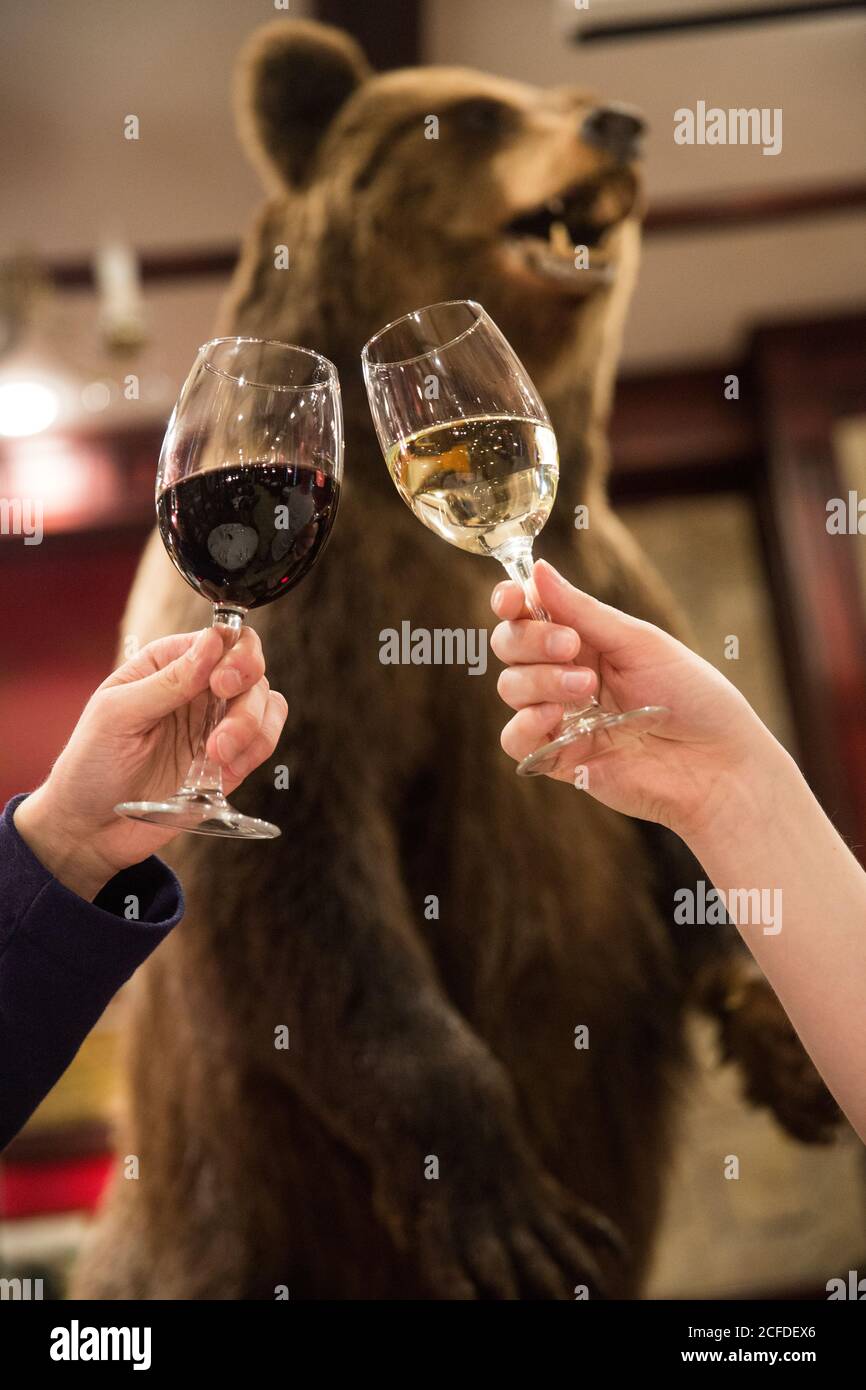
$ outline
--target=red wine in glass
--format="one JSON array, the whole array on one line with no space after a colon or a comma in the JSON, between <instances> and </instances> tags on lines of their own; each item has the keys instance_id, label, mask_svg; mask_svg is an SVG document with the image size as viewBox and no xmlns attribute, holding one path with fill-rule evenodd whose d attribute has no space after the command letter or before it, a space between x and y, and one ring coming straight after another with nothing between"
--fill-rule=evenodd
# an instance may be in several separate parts
<instances>
[{"instance_id":1,"label":"red wine in glass","mask_svg":"<svg viewBox=\"0 0 866 1390\"><path fill-rule=\"evenodd\" d=\"M299 582L314 565L327 539L339 499L339 484L334 475L332 460L322 460L322 467L258 462L239 468L221 468L194 475L164 489L157 501L157 520L162 540L173 562L190 585L215 604L230 604L249 611L274 601Z\"/></svg>"}]
</instances>

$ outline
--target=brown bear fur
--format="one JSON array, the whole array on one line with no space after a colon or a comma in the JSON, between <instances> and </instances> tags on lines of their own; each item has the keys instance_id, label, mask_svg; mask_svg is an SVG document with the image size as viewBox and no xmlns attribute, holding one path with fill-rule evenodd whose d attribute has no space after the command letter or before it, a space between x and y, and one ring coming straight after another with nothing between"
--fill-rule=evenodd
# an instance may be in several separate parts
<instances>
[{"instance_id":1,"label":"brown bear fur","mask_svg":"<svg viewBox=\"0 0 866 1390\"><path fill-rule=\"evenodd\" d=\"M347 425L346 479L337 524L322 563L297 591L254 615L275 687L286 693L290 716L275 762L291 765L291 789L275 791L273 766L261 768L234 800L283 827L279 843L240 845L181 836L171 854L187 892L187 917L134 983L129 1114L119 1152L140 1156L138 1181L117 1180L78 1276L76 1293L92 1297L271 1297L284 1284L292 1297L574 1297L575 1285L624 1297L638 1293L657 1224L678 1098L688 1071L683 1022L688 1002L702 1003L724 1023L729 1051L747 1067L749 1090L807 1138L820 1134L829 1111L819 1080L788 1053L791 1034L775 1000L723 928L673 929L671 885L686 883L668 838L549 781L520 782L498 744L505 716L492 673L476 681L460 668L380 665L379 632L408 620L425 628L488 627L496 566L450 548L419 525L394 492L375 440L359 376L359 351L370 333L410 308L467 295L481 300L513 342L547 400L559 439L563 470L555 513L536 547L579 584L638 615L675 624L671 602L604 499L605 433L620 335L638 260L640 193L635 174L578 136L588 97L533 89L468 70L432 68L373 75L352 40L321 25L282 21L258 34L245 55L239 89L243 131L273 190L249 237L218 328L316 346L341 370ZM590 216L606 205L614 282L578 292L537 276L501 237L505 224L570 184L586 184ZM143 560L123 629L142 639L207 622L207 607L182 584L154 539ZM590 529L574 531L573 508L588 502ZM290 1050L274 1050L274 1028L290 1028ZM290 247L291 269L273 267L279 244ZM440 116L439 140L424 137L427 115ZM589 1025L589 1050L574 1047L579 1024ZM439 920L424 918L427 896L438 896ZM439 1158L439 1180L423 1176L429 1155Z\"/></svg>"}]
</instances>

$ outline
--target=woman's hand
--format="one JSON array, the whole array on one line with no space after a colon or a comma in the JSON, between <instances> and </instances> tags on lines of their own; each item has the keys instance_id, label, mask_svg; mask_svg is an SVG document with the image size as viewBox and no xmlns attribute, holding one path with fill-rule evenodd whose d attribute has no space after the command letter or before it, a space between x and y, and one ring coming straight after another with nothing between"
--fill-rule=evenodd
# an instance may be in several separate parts
<instances>
[{"instance_id":1,"label":"woman's hand","mask_svg":"<svg viewBox=\"0 0 866 1390\"><path fill-rule=\"evenodd\" d=\"M189 767L209 685L216 695L230 701L226 716L212 734L206 752L224 768L224 788L229 795L247 775L273 753L288 713L285 698L269 688L259 636L248 627L228 652L219 631L211 627L200 632L165 637L147 645L103 682L88 702L68 742L44 784L15 809L15 826L47 869L81 896L92 898L119 870L144 859L170 841L177 832L116 816L113 807L123 800L160 800L174 793Z\"/></svg>"},{"instance_id":2,"label":"woman's hand","mask_svg":"<svg viewBox=\"0 0 866 1390\"><path fill-rule=\"evenodd\" d=\"M495 588L491 606L503 620L492 635L491 647L507 668L500 674L498 690L505 703L518 712L504 727L501 740L504 750L518 762L547 740L561 718L565 704L582 705L595 693L605 708L619 711L646 705L666 706L670 713L654 730L632 737L601 732L564 748L554 778L575 783L576 770L588 762L577 782L604 804L630 815L664 824L688 840L708 818L717 814L729 790L741 786L754 758L773 764L778 745L741 694L718 671L670 635L601 602L571 586L547 562L539 561L533 572L538 597L554 621L545 624L528 619L520 586L506 581Z\"/></svg>"}]
</instances>

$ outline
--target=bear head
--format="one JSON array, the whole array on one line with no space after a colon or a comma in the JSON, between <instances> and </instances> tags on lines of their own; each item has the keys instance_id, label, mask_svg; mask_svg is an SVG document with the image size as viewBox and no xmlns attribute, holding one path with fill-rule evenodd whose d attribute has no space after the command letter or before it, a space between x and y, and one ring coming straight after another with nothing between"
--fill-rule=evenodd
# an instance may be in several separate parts
<instances>
[{"instance_id":1,"label":"bear head","mask_svg":"<svg viewBox=\"0 0 866 1390\"><path fill-rule=\"evenodd\" d=\"M241 134L272 195L247 243L222 319L221 331L258 333L316 347L337 362L349 400L360 383L358 356L366 338L399 315L441 300L469 297L482 302L520 354L545 397L561 437L572 426L583 436L606 417L622 326L638 261L641 191L636 162L643 121L631 108L601 104L578 89L545 90L464 68L422 67L375 74L355 41L339 30L313 22L280 20L253 34L239 64L236 93Z\"/></svg>"}]
</instances>

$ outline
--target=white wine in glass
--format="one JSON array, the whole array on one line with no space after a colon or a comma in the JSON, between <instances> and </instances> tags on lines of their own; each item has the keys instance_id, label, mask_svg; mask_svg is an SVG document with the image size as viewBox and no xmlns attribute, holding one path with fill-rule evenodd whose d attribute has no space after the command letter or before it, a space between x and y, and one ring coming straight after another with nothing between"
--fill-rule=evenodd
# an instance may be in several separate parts
<instances>
[{"instance_id":1,"label":"white wine in glass","mask_svg":"<svg viewBox=\"0 0 866 1390\"><path fill-rule=\"evenodd\" d=\"M363 348L362 362L372 416L389 471L403 500L427 527L457 548L496 558L523 590L532 617L549 622L549 616L538 602L532 579L532 544L549 515L555 499L559 472L557 441L545 406L513 349L480 305L463 300L447 302L412 312L378 332ZM657 706L622 712L606 710L593 697L585 706L568 708L554 737L522 761L517 770L522 776L554 772L564 747L583 741L582 762L609 750L611 739L599 740L594 736L627 725L630 733L652 729L667 712Z\"/></svg>"},{"instance_id":2,"label":"white wine in glass","mask_svg":"<svg viewBox=\"0 0 866 1390\"><path fill-rule=\"evenodd\" d=\"M502 545L524 536L531 540L544 525L555 499L558 476L558 454L555 436L549 423L506 416L482 416L426 428L394 445L387 458L389 470L403 500L426 526L460 549L493 556Z\"/></svg>"}]
</instances>

